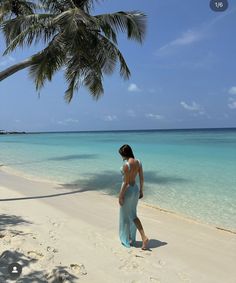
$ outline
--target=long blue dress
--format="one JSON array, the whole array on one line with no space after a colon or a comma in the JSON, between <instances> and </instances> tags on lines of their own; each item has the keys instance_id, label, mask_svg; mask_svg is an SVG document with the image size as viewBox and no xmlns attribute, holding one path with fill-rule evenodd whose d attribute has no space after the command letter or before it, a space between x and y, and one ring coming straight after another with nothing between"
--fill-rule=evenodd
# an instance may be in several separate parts
<instances>
[{"instance_id":1,"label":"long blue dress","mask_svg":"<svg viewBox=\"0 0 236 283\"><path fill-rule=\"evenodd\" d=\"M120 210L119 229L119 234L120 240L123 245L128 248L130 247L130 241L134 244L136 240L136 233L137 229L135 224L133 220L138 217L137 216L137 205L139 197L139 188L137 184L136 183L133 185L129 185L125 193L124 200L124 202L122 206L120 206ZM123 176L124 174L123 169L121 166L121 172ZM126 161L127 164L130 171L130 164Z\"/></svg>"}]
</instances>

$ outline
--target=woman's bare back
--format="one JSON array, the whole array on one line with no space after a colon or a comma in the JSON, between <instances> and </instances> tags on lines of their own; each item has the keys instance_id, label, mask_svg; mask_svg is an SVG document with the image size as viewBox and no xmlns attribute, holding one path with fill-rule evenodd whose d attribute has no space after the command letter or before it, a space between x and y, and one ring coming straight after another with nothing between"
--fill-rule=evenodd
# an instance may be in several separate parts
<instances>
[{"instance_id":1,"label":"woman's bare back","mask_svg":"<svg viewBox=\"0 0 236 283\"><path fill-rule=\"evenodd\" d=\"M139 176L142 175L142 170L141 166L140 161L133 158L128 158L130 159L126 162L128 162L130 166L129 173L129 184L133 186L135 184L135 180L138 173L139 173Z\"/></svg>"}]
</instances>

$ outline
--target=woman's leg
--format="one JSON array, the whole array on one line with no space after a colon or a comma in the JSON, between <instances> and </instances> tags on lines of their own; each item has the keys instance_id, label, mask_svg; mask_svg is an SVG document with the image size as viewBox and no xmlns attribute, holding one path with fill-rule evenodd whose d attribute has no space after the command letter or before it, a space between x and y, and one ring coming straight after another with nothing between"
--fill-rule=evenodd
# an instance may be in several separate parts
<instances>
[{"instance_id":1,"label":"woman's leg","mask_svg":"<svg viewBox=\"0 0 236 283\"><path fill-rule=\"evenodd\" d=\"M142 249L146 249L147 247L148 242L149 240L145 234L143 227L139 218L137 217L133 220L136 226L140 233L142 239L143 245L142 244Z\"/></svg>"}]
</instances>

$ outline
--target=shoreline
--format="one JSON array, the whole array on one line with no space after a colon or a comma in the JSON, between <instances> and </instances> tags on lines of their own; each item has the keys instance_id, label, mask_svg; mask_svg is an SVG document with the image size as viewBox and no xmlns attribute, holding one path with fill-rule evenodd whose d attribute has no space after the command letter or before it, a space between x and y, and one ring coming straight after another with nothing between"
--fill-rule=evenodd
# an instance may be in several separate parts
<instances>
[{"instance_id":1,"label":"shoreline","mask_svg":"<svg viewBox=\"0 0 236 283\"><path fill-rule=\"evenodd\" d=\"M191 222L198 224L206 225L212 228L213 228L224 231L224 232L231 233L236 235L236 231L220 226L216 224L210 224L206 222L199 220L185 214L184 214L166 209L158 206L159 205L154 205L146 202L142 200L141 205L167 213ZM0 164L0 172L1 170L4 172L10 175L16 176L24 179L36 182L42 182L50 184L56 186L60 186L63 185L59 182L50 180L50 179L43 178L31 175L27 175L24 171L17 170L9 166L6 166L2 164ZM99 191L96 192L103 194L105 192ZM111 196L114 197L115 199L115 196Z\"/></svg>"},{"instance_id":2,"label":"shoreline","mask_svg":"<svg viewBox=\"0 0 236 283\"><path fill-rule=\"evenodd\" d=\"M236 259L236 236L208 225L194 222L140 203L138 207L138 215L150 240L149 250L141 251L141 236L137 233L137 245L128 249L122 246L119 240L118 231L119 207L117 199L99 191L82 191L56 186L50 183L29 180L18 176L11 175L0 170L0 186L1 194L0 219L1 223L0 236L0 281L8 283L6 268L9 261L14 260L23 265L22 282L45 282L52 283L59 279L63 282L108 283L154 282L159 283L181 283L185 282L198 283L223 283L227 277L228 283L235 283L236 273L234 266Z\"/></svg>"}]
</instances>

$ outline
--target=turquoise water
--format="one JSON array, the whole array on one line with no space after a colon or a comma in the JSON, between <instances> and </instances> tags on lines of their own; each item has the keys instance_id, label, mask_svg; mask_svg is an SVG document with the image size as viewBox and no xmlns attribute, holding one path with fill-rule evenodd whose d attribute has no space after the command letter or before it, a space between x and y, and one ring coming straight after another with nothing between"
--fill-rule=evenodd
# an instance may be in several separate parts
<instances>
[{"instance_id":1,"label":"turquoise water","mask_svg":"<svg viewBox=\"0 0 236 283\"><path fill-rule=\"evenodd\" d=\"M58 182L70 190L81 186L84 190L100 190L117 196L121 183L121 175L119 170L122 163L118 150L120 146L126 143L130 144L134 151L135 157L142 161L144 170L145 186L145 202L182 214L209 224L236 231L236 130L224 130L142 131L120 132L55 133L16 135L0 135L0 163L33 177L41 177Z\"/></svg>"}]
</instances>

